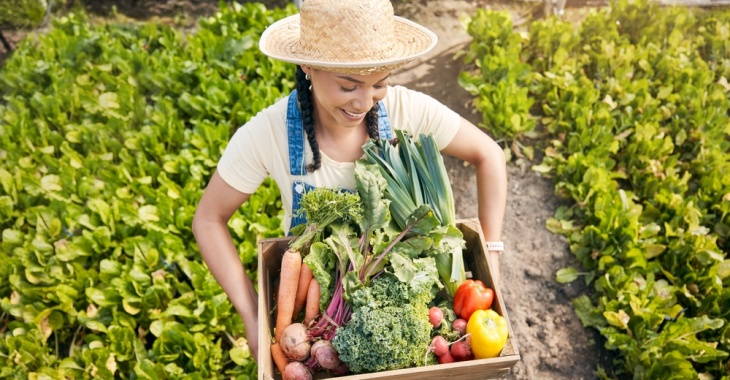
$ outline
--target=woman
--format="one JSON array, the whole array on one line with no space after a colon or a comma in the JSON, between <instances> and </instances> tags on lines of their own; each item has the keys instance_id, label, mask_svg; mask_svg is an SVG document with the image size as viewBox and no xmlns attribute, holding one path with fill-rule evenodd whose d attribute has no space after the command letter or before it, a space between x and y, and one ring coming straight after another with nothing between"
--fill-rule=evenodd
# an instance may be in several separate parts
<instances>
[{"instance_id":1,"label":"woman","mask_svg":"<svg viewBox=\"0 0 730 380\"><path fill-rule=\"evenodd\" d=\"M506 170L504 156L500 147L482 131L431 97L399 86L387 86L391 71L428 52L436 43L437 37L424 27L393 15L393 8L389 0L307 0L302 3L300 13L272 24L262 35L259 46L263 53L273 58L297 64L297 91L259 113L237 131L229 143L199 203L193 223L193 230L203 258L243 319L252 353L257 360L258 342L257 295L250 280L245 274L227 227L228 220L268 176L274 178L280 188L286 214L284 231L303 221L292 217L302 193L311 187L332 187L354 189L354 162L364 156L362 146L370 138L393 138L393 128L408 130L413 135L432 134L443 153L459 158L471 164L476 170L478 197L478 217L486 240L491 250L488 258L498 280L498 256L501 251L501 232L506 200Z\"/></svg>"}]
</instances>

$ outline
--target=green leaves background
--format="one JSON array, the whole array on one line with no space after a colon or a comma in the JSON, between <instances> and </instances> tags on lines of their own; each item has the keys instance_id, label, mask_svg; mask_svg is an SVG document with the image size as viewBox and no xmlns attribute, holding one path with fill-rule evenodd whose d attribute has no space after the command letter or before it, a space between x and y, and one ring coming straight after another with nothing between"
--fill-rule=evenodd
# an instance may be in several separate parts
<instances>
[{"instance_id":1,"label":"green leaves background","mask_svg":"<svg viewBox=\"0 0 730 380\"><path fill-rule=\"evenodd\" d=\"M195 206L232 132L259 110L290 91L292 66L263 58L254 45L264 26L296 10L268 10L259 5L222 5L220 14L201 20L195 33L187 34L156 24L91 25L81 14L58 18L49 32L27 38L0 72L0 336L0 378L177 378L256 377L240 320L199 258L190 227ZM586 280L596 291L573 300L582 322L604 334L606 347L620 353L615 368L598 370L601 377L630 376L639 379L728 377L730 282L730 185L729 178L730 17L726 11L706 12L655 6L645 2L616 1L576 25L550 19L532 23L524 33L516 34L507 15L479 10L468 29L475 39L465 57L479 69L460 77L462 85L478 98L474 105L483 113L485 126L520 156L533 158L531 142L541 151L542 162L532 168L555 179L556 192L574 203L560 209L546 227L565 236L583 268L559 271L560 281ZM281 204L276 186L268 181L233 218L229 225L249 274L255 276L256 239L281 235Z\"/></svg>"},{"instance_id":2,"label":"green leaves background","mask_svg":"<svg viewBox=\"0 0 730 380\"><path fill-rule=\"evenodd\" d=\"M500 106L485 89L497 79L527 91L537 107L521 114L539 121L532 135L541 137L535 144L543 150L542 162L532 168L555 179L555 193L572 200L571 205L561 207L546 228L566 236L583 269L565 268L556 274L557 281L568 282L580 278L593 285L595 292L574 299L575 309L583 324L597 329L605 338L605 348L619 352L615 368L597 371L602 378L667 379L727 378L730 347L730 279L728 275L730 243L730 90L730 12L718 10L706 11L681 7L662 7L646 1L620 1L589 14L578 26L554 18L533 22L519 37L501 12L479 11L469 32L489 30L475 35L470 57L478 57L484 85L466 82L467 89L482 88L476 103L485 110L485 127L493 120L506 120L515 107ZM518 138L522 130L502 121L496 135ZM523 63L509 67L507 59L495 60L508 50ZM512 73L524 64L531 66L525 75L512 77L495 74ZM480 51L495 51L487 67Z\"/></svg>"},{"instance_id":3,"label":"green leaves background","mask_svg":"<svg viewBox=\"0 0 730 380\"><path fill-rule=\"evenodd\" d=\"M239 317L201 261L191 230L191 220L199 199L231 134L254 114L291 90L292 66L264 58L255 46L259 35L272 22L294 12L294 8L270 10L259 4L222 4L220 13L200 21L196 31L187 35L166 26L151 24L122 24L94 25L78 14L56 19L49 32L27 37L0 72L3 101L0 105L0 228L2 232L0 278L0 379L34 374L40 378L207 378L228 377L255 378L256 374ZM256 240L281 235L281 203L275 183L268 181L230 221L231 231L249 275L256 277Z\"/></svg>"}]
</instances>

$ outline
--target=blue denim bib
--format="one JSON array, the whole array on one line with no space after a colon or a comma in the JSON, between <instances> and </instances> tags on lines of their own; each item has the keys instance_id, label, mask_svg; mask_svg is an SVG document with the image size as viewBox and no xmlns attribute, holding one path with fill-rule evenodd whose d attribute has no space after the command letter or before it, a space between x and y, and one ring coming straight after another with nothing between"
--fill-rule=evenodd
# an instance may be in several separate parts
<instances>
[{"instance_id":1,"label":"blue denim bib","mask_svg":"<svg viewBox=\"0 0 730 380\"><path fill-rule=\"evenodd\" d=\"M287 123L289 152L290 170L291 176L302 176L306 174L304 158L304 149L306 141L301 115L298 105L297 92L295 89L289 96L288 102L286 123ZM294 180L292 186L293 201L292 206L292 218L290 229L298 225L306 222L304 215L297 215L300 207L301 196L315 187L300 180ZM391 126L384 103L381 100L378 105L379 138L389 140L393 139Z\"/></svg>"}]
</instances>

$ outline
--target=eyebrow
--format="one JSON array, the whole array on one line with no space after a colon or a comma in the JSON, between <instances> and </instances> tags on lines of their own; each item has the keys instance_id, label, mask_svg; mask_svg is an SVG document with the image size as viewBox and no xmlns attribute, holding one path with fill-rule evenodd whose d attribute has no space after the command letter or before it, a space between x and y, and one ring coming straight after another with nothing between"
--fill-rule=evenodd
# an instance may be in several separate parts
<instances>
[{"instance_id":1,"label":"eyebrow","mask_svg":"<svg viewBox=\"0 0 730 380\"><path fill-rule=\"evenodd\" d=\"M364 82L356 79L352 77L344 75L339 75L336 77L355 83L360 84L364 84ZM378 81L377 83L381 82L385 80L390 77L391 74L389 73L388 75Z\"/></svg>"}]
</instances>

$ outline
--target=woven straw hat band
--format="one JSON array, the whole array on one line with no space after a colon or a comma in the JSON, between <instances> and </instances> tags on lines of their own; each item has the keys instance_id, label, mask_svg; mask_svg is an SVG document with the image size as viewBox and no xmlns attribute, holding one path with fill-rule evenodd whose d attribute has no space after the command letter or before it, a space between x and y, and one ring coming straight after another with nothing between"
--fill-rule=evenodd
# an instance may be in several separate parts
<instances>
[{"instance_id":1,"label":"woven straw hat band","mask_svg":"<svg viewBox=\"0 0 730 380\"><path fill-rule=\"evenodd\" d=\"M264 54L276 59L324 70L352 74L365 74L381 71L393 70L404 65L427 52L435 45L437 38L431 31L411 21L395 16L390 0L303 0L300 14L288 17L273 24L265 31L260 40L260 48Z\"/></svg>"}]
</instances>

